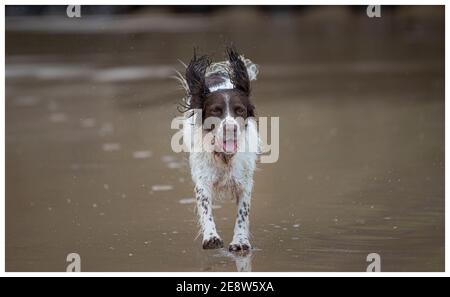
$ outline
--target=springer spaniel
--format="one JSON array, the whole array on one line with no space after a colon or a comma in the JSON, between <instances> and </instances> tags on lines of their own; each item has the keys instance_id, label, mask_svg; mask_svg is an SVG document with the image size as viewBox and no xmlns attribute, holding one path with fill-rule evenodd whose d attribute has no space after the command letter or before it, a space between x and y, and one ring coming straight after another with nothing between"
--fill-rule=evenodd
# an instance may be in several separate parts
<instances>
[{"instance_id":1,"label":"springer spaniel","mask_svg":"<svg viewBox=\"0 0 450 297\"><path fill-rule=\"evenodd\" d=\"M217 249L225 246L217 231L213 215L213 201L228 198L236 199L238 211L234 231L234 237L228 249L233 252L251 250L250 238L249 219L253 181L253 176L259 151L259 139L255 117L255 108L250 99L250 80L256 80L259 67L241 55L233 47L228 47L226 51L227 61L212 63L207 55L198 57L194 50L194 55L186 69L185 77L178 73L179 79L187 93L181 105L185 114L185 121L183 135L185 144L190 154L189 160L192 178L195 185L195 192L197 203L197 207L204 249Z\"/></svg>"}]
</instances>

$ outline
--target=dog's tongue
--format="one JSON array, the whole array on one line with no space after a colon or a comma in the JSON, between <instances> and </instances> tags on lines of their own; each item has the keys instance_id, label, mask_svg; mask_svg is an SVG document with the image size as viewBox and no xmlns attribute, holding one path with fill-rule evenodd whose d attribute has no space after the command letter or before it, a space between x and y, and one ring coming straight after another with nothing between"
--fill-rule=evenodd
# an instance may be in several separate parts
<instances>
[{"instance_id":1,"label":"dog's tongue","mask_svg":"<svg viewBox=\"0 0 450 297\"><path fill-rule=\"evenodd\" d=\"M237 149L237 141L234 139L227 139L229 140L225 140L223 144L223 149L225 153L236 153Z\"/></svg>"}]
</instances>

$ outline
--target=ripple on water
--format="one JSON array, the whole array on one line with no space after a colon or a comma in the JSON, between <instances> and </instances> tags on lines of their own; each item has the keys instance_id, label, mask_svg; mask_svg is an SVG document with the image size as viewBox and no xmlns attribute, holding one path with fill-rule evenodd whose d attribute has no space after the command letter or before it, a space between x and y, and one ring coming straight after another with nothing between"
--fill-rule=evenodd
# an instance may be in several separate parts
<instances>
[{"instance_id":1,"label":"ripple on water","mask_svg":"<svg viewBox=\"0 0 450 297\"><path fill-rule=\"evenodd\" d=\"M93 118L82 118L81 120L80 118L80 123L81 127L86 128L91 128L95 126L96 124L96 120Z\"/></svg>"},{"instance_id":2,"label":"ripple on water","mask_svg":"<svg viewBox=\"0 0 450 297\"><path fill-rule=\"evenodd\" d=\"M181 204L192 204L196 203L196 199L194 198L183 198L185 199L180 199L179 202Z\"/></svg>"},{"instance_id":3,"label":"ripple on water","mask_svg":"<svg viewBox=\"0 0 450 297\"><path fill-rule=\"evenodd\" d=\"M111 152L120 150L121 149L121 145L118 143L104 143L102 146L103 150L107 152Z\"/></svg>"},{"instance_id":4,"label":"ripple on water","mask_svg":"<svg viewBox=\"0 0 450 297\"><path fill-rule=\"evenodd\" d=\"M59 123L66 122L68 118L66 114L64 113L57 112L55 113L50 114L50 121L54 123Z\"/></svg>"},{"instance_id":5,"label":"ripple on water","mask_svg":"<svg viewBox=\"0 0 450 297\"><path fill-rule=\"evenodd\" d=\"M138 159L146 159L151 157L152 156L152 152L145 150L141 151L137 151L133 152L133 158Z\"/></svg>"},{"instance_id":6,"label":"ripple on water","mask_svg":"<svg viewBox=\"0 0 450 297\"><path fill-rule=\"evenodd\" d=\"M152 187L152 191L158 192L159 191L168 191L173 190L173 186L171 185L153 185Z\"/></svg>"}]
</instances>

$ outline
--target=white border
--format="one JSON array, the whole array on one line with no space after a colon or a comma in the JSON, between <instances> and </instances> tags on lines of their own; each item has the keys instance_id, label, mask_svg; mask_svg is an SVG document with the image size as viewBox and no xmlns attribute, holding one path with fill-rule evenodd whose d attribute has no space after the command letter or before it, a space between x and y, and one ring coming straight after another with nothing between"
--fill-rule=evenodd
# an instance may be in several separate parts
<instances>
[{"instance_id":1,"label":"white border","mask_svg":"<svg viewBox=\"0 0 450 297\"><path fill-rule=\"evenodd\" d=\"M394 1L390 0L381 0L377 1L369 0L364 1L358 0L334 0L309 0L305 1L293 0L281 0L277 1L271 0L200 0L193 1L184 0L153 0L149 1L141 0L78 0L73 1L49 0L34 1L26 0L4 0L6 5L66 5L70 4L87 5L445 5L446 1L442 0L416 1L418 0L398 0Z\"/></svg>"},{"instance_id":2,"label":"white border","mask_svg":"<svg viewBox=\"0 0 450 297\"><path fill-rule=\"evenodd\" d=\"M2 199L0 203L0 253L1 251L0 267L1 271L5 271L5 204L5 176L6 178L5 172L6 168L5 159L5 147L6 143L5 138L5 83L5 17L5 6L1 4L0 10L1 24L0 22L1 40L1 50L2 62L1 73L0 77L4 78L1 82L1 93L2 99L0 107L0 115L1 119L0 126L1 135L0 136L3 143L0 148L0 155L1 163L3 166L3 170L1 171L0 186L1 195Z\"/></svg>"},{"instance_id":3,"label":"white border","mask_svg":"<svg viewBox=\"0 0 450 297\"><path fill-rule=\"evenodd\" d=\"M224 272L204 273L200 272L182 273L178 272L164 273L155 272L151 273L82 273L78 274L70 273L5 273L5 148L5 80L3 79L1 85L1 92L3 99L0 109L0 115L2 119L0 125L1 137L3 141L1 148L1 162L4 168L1 172L0 187L2 198L0 205L0 250L1 254L0 261L0 275L27 277L31 276L46 277L50 276L69 277L101 277L108 276L145 277L149 276L154 277L233 277L313 277L345 277L349 276L364 277L374 277L387 276L399 277L410 276L415 277L448 276L450 269L450 265L447 260L445 266L447 273L441 273L321 273L317 272L311 273L278 273L274 272L266 273L251 272L251 273ZM5 77L5 5L75 5L118 5L122 4L131 5L252 5L445 5L446 1L438 1L434 0L426 1L410 1L404 0L390 1L386 0L372 1L349 0L345 1L341 0L330 1L324 0L306 1L284 0L275 1L265 0L256 1L242 0L213 1L201 0L193 1L171 0L139 1L133 0L126 1L120 0L70 1L51 0L41 1L19 0L6 0L0 6L1 45L2 65L0 72L0 77ZM447 20L450 16L449 10L445 6L445 30L446 34L445 49L445 97L448 98L448 69L450 65L447 58L449 49L448 33L450 28ZM449 222L445 219L445 241L446 245L445 252L447 258L448 252ZM450 134L447 128L449 123L446 115L445 120L445 138L446 156L448 151L448 141ZM445 185L450 184L447 157L445 163ZM445 115L448 114L449 105L445 103ZM446 215L450 212L447 202L445 208ZM445 194L447 198L448 190L446 186Z\"/></svg>"}]
</instances>

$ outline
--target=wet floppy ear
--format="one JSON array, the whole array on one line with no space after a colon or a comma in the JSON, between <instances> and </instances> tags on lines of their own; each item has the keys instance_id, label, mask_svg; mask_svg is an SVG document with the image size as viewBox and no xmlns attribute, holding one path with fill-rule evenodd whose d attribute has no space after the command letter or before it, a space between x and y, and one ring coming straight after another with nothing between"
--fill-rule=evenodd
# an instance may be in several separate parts
<instances>
[{"instance_id":1,"label":"wet floppy ear","mask_svg":"<svg viewBox=\"0 0 450 297\"><path fill-rule=\"evenodd\" d=\"M208 68L211 63L208 56L204 55L198 58L195 49L194 51L194 55L186 69L186 73L185 75L187 84L189 88L189 95L191 96L190 109L201 109L203 106L204 99L209 91L206 85L205 78L206 69Z\"/></svg>"},{"instance_id":2,"label":"wet floppy ear","mask_svg":"<svg viewBox=\"0 0 450 297\"><path fill-rule=\"evenodd\" d=\"M231 46L226 49L231 70L230 78L235 88L239 90L249 97L250 94L250 81L245 63L241 59L239 54L234 47Z\"/></svg>"}]
</instances>

